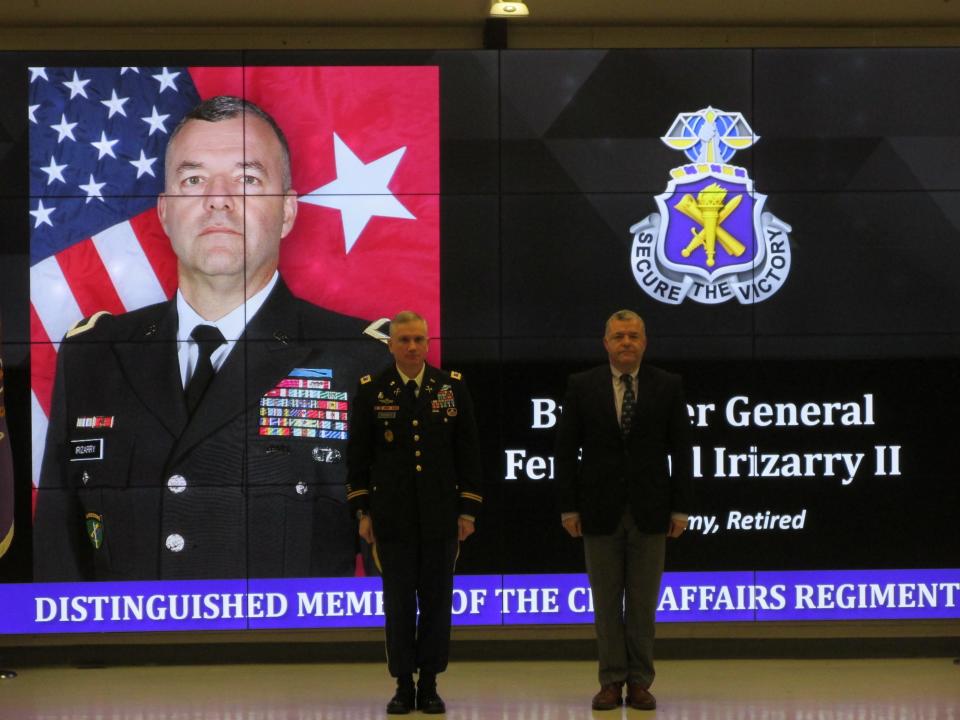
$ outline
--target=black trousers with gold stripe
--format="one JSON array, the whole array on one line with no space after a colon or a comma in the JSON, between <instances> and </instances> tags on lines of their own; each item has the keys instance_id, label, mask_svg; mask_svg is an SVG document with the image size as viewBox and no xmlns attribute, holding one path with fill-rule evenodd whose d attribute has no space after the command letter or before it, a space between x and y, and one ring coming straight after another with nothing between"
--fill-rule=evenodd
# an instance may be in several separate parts
<instances>
[{"instance_id":1,"label":"black trousers with gold stripe","mask_svg":"<svg viewBox=\"0 0 960 720\"><path fill-rule=\"evenodd\" d=\"M458 543L455 537L448 540L409 540L377 541L376 550L382 574L388 668L391 676L398 677L418 672L436 674L445 671L448 662L454 569L458 551Z\"/></svg>"}]
</instances>

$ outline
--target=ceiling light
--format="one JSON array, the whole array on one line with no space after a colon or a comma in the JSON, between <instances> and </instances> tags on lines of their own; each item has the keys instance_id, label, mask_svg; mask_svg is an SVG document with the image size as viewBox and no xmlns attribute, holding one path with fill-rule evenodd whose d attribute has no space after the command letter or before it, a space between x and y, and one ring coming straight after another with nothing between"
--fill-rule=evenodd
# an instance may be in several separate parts
<instances>
[{"instance_id":1,"label":"ceiling light","mask_svg":"<svg viewBox=\"0 0 960 720\"><path fill-rule=\"evenodd\" d=\"M491 17L503 18L516 17L525 17L529 15L529 10L525 3L521 1L515 2L493 2L489 13Z\"/></svg>"}]
</instances>

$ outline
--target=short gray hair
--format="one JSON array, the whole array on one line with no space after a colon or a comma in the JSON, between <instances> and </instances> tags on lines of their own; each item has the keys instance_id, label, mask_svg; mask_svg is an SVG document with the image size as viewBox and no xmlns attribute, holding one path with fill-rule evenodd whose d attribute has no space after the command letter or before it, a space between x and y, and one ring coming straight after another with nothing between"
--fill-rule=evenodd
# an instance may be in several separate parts
<instances>
[{"instance_id":1,"label":"short gray hair","mask_svg":"<svg viewBox=\"0 0 960 720\"><path fill-rule=\"evenodd\" d=\"M638 320L645 330L645 323L642 317L634 311L627 309L622 309L615 312L606 320L604 334L604 338L609 334L611 322L615 320L620 321Z\"/></svg>"},{"instance_id":2,"label":"short gray hair","mask_svg":"<svg viewBox=\"0 0 960 720\"><path fill-rule=\"evenodd\" d=\"M203 101L186 114L173 129L167 144L166 156L169 156L170 149L176 136L188 122L196 120L214 123L239 117L247 112L265 121L273 131L280 144L282 153L282 177L284 193L292 188L292 177L290 153L288 142L282 130L272 116L253 102L236 96L222 95L209 98Z\"/></svg>"},{"instance_id":3,"label":"short gray hair","mask_svg":"<svg viewBox=\"0 0 960 720\"><path fill-rule=\"evenodd\" d=\"M390 332L391 336L394 325L398 325L413 322L423 322L425 329L427 326L427 322L422 316L415 312L410 310L404 310L396 314L390 321Z\"/></svg>"}]
</instances>

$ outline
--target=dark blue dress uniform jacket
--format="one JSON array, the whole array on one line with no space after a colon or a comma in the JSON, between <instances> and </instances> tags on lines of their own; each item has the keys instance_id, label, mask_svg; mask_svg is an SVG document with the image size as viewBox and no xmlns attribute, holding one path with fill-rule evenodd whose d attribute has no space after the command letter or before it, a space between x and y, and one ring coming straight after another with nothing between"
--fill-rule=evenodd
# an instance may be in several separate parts
<instances>
[{"instance_id":1,"label":"dark blue dress uniform jacket","mask_svg":"<svg viewBox=\"0 0 960 720\"><path fill-rule=\"evenodd\" d=\"M361 382L352 408L350 440L348 446L348 496L352 510L370 511L377 540L444 539L457 538L459 514L478 516L482 501L482 476L478 436L471 398L458 373L450 374L427 364L416 404L412 408L401 401L402 381L395 366Z\"/></svg>"},{"instance_id":2,"label":"dark blue dress uniform jacket","mask_svg":"<svg viewBox=\"0 0 960 720\"><path fill-rule=\"evenodd\" d=\"M332 370L332 390L352 393L363 368L384 364L389 357L383 344L365 335L362 321L331 313L294 297L280 280L214 378L193 417L187 416L176 351L177 315L173 300L117 316L102 316L66 339L61 346L38 497L34 536L35 579L39 581L227 578L347 575L354 573L357 542L344 491L346 439L260 435L260 399L297 368ZM110 418L111 427L82 427L96 417Z\"/></svg>"},{"instance_id":3,"label":"dark blue dress uniform jacket","mask_svg":"<svg viewBox=\"0 0 960 720\"><path fill-rule=\"evenodd\" d=\"M623 439L616 411L611 368L609 364L570 376L557 435L557 478L560 512L580 512L582 529L585 534L610 534L616 529L625 508L629 508L638 529L649 534L667 532L671 512L689 512L692 504L692 482L690 467L689 421L680 377L644 363L638 373L634 414L630 434Z\"/></svg>"}]
</instances>

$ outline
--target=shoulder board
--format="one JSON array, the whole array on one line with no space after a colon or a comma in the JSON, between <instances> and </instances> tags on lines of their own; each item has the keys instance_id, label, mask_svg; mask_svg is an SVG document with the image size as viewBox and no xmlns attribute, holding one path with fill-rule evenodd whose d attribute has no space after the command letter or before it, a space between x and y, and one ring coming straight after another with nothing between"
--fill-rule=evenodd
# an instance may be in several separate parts
<instances>
[{"instance_id":1,"label":"shoulder board","mask_svg":"<svg viewBox=\"0 0 960 720\"><path fill-rule=\"evenodd\" d=\"M372 379L371 375L368 374L360 378L360 383L363 385L370 383Z\"/></svg>"},{"instance_id":2,"label":"shoulder board","mask_svg":"<svg viewBox=\"0 0 960 720\"><path fill-rule=\"evenodd\" d=\"M83 333L93 328L98 321L102 316L112 314L107 311L100 311L88 318L82 319L73 325L67 333L65 337L69 338Z\"/></svg>"},{"instance_id":3,"label":"shoulder board","mask_svg":"<svg viewBox=\"0 0 960 720\"><path fill-rule=\"evenodd\" d=\"M450 377L456 380L462 380L462 376L460 372L456 371L450 371L449 373Z\"/></svg>"}]
</instances>

